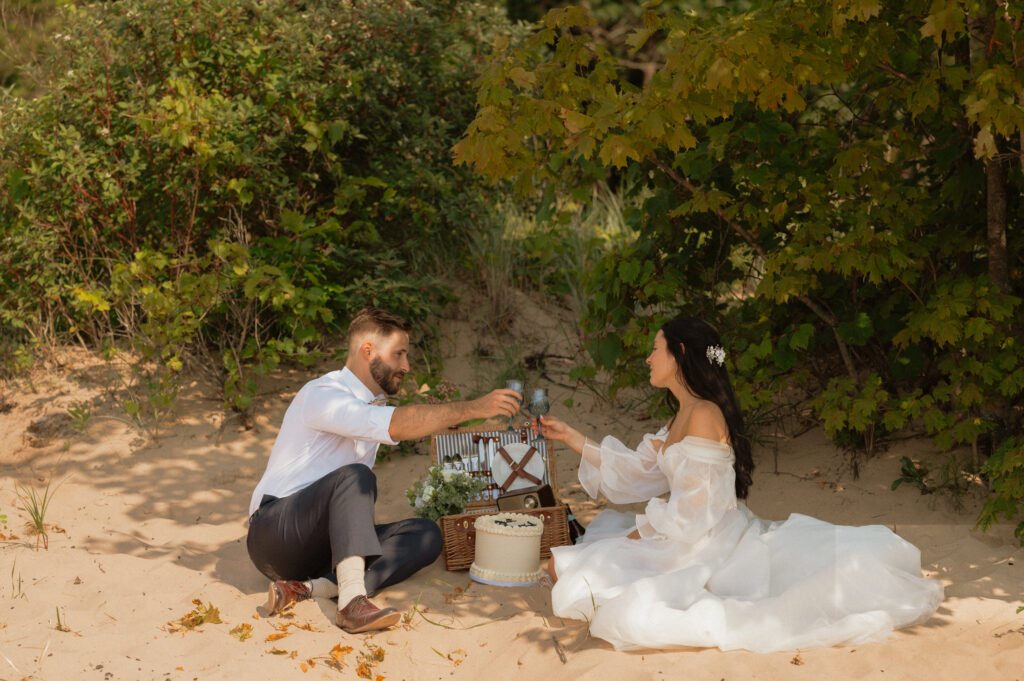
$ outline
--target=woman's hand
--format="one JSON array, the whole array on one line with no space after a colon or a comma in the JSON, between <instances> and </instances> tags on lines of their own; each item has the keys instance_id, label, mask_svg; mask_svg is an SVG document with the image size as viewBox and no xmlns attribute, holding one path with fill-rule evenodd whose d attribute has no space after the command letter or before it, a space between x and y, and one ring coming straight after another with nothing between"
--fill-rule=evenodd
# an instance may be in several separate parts
<instances>
[{"instance_id":1,"label":"woman's hand","mask_svg":"<svg viewBox=\"0 0 1024 681\"><path fill-rule=\"evenodd\" d=\"M586 439L582 433L561 420L554 417L545 415L540 417L534 421L534 426L536 427L538 419L543 428L543 433L546 438L562 442L581 455Z\"/></svg>"}]
</instances>

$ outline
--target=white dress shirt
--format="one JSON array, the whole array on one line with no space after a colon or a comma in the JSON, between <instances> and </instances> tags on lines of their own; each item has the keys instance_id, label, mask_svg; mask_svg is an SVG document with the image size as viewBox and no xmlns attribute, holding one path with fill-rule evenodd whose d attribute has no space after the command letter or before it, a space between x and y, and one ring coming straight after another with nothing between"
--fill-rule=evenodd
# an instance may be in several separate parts
<instances>
[{"instance_id":1,"label":"white dress shirt","mask_svg":"<svg viewBox=\"0 0 1024 681\"><path fill-rule=\"evenodd\" d=\"M273 446L264 475L251 496L249 515L256 511L264 495L283 497L293 494L344 465L360 463L373 468L379 444L398 444L390 438L389 429L394 407L370 404L385 396L376 396L347 367L340 371L333 371L307 383L299 391L287 409L278 435Z\"/></svg>"}]
</instances>

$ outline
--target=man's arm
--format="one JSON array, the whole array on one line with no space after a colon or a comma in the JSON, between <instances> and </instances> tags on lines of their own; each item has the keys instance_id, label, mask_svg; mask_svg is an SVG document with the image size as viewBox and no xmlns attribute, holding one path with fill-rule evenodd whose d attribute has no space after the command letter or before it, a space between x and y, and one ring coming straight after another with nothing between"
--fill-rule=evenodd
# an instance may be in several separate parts
<instances>
[{"instance_id":1,"label":"man's arm","mask_svg":"<svg viewBox=\"0 0 1024 681\"><path fill-rule=\"evenodd\" d=\"M432 405L428 404L410 405L398 407L393 412L389 428L389 433L393 441L400 441L421 438L472 419L499 416L512 417L519 409L519 394L515 391L507 389L497 389L475 400L459 401Z\"/></svg>"}]
</instances>

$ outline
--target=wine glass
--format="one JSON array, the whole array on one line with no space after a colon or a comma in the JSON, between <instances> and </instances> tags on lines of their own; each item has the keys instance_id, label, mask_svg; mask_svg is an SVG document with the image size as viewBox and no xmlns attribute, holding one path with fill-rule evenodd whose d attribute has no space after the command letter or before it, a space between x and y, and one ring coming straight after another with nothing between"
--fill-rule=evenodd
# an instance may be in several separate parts
<instances>
[{"instance_id":1,"label":"wine glass","mask_svg":"<svg viewBox=\"0 0 1024 681\"><path fill-rule=\"evenodd\" d=\"M545 415L549 412L550 406L547 389L542 388L538 388L531 391L528 407L529 413L537 418L537 429L539 438L543 438L540 416Z\"/></svg>"},{"instance_id":2,"label":"wine glass","mask_svg":"<svg viewBox=\"0 0 1024 681\"><path fill-rule=\"evenodd\" d=\"M523 401L524 386L522 381L514 379L506 380L505 387L507 389L515 390L519 395L519 404L521 405ZM507 431L513 431L514 414L512 417L511 415Z\"/></svg>"}]
</instances>

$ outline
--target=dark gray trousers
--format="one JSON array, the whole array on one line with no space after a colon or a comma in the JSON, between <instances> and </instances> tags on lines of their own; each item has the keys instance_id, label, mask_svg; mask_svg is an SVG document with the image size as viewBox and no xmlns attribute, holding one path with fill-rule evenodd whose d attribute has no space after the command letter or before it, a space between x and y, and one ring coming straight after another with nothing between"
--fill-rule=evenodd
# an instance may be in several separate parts
<instances>
[{"instance_id":1,"label":"dark gray trousers","mask_svg":"<svg viewBox=\"0 0 1024 681\"><path fill-rule=\"evenodd\" d=\"M377 496L376 476L363 464L352 464L338 469L292 495L281 498L265 495L258 510L251 516L247 540L247 548L251 559L259 571L272 580L302 580L323 577L336 581L335 566L344 558L355 554L366 558L365 584L368 595L401 581L434 562L442 550L442 538L438 526L428 519L414 518L381 525L374 524L374 506Z\"/></svg>"}]
</instances>

